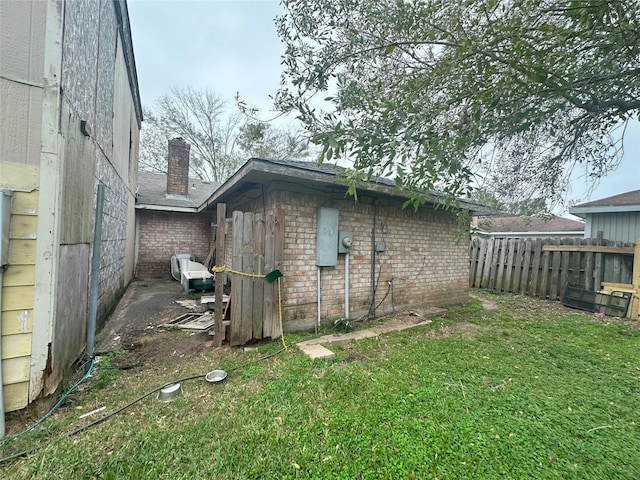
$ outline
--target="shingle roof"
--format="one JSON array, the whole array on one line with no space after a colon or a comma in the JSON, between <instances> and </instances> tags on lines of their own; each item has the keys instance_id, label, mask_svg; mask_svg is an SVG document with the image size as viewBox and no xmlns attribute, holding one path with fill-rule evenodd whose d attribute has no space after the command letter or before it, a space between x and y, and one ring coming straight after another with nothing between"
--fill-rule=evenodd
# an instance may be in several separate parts
<instances>
[{"instance_id":1,"label":"shingle roof","mask_svg":"<svg viewBox=\"0 0 640 480\"><path fill-rule=\"evenodd\" d=\"M280 160L256 158L252 158L247 163L251 161L262 162L278 165L296 170L305 170L310 172L330 175L334 177L348 171L346 168L327 162L320 164L316 162L288 160ZM362 190L377 190L380 186L388 191L396 188L396 184L394 180L389 178L377 176L372 176L368 182L360 184L358 188ZM461 208L465 208L478 214L481 214L487 211L487 207L465 199L458 199ZM431 191L428 195L433 203L439 203L445 196L443 193ZM399 195L406 196L408 191L397 191Z\"/></svg>"},{"instance_id":2,"label":"shingle roof","mask_svg":"<svg viewBox=\"0 0 640 480\"><path fill-rule=\"evenodd\" d=\"M188 199L166 199L166 174L139 172L139 186L137 198L137 208L158 210L195 209L201 210L206 208L211 204L223 200L241 184L245 182L263 182L268 175L274 176L289 175L310 182L318 181L333 184L339 184L335 177L347 169L330 163L317 164L316 162L251 158L237 169L235 173L222 184L201 182L203 181L191 178ZM395 194L395 184L393 180L381 177L373 177L369 182L361 184L360 188L386 194ZM459 206L474 211L484 211L485 207L462 199ZM431 193L431 202L438 203L443 195L436 193ZM397 193L402 196L406 195L406 191ZM308 176L303 175L304 171L310 172Z\"/></svg>"},{"instance_id":3,"label":"shingle roof","mask_svg":"<svg viewBox=\"0 0 640 480\"><path fill-rule=\"evenodd\" d=\"M162 173L155 173L140 171L138 174L138 185L139 185L136 204L141 205L148 205L173 208L197 208L206 201L220 184L211 182L204 182L200 179L192 178L189 179L189 188L187 198L184 199L166 198L167 182L167 175Z\"/></svg>"},{"instance_id":4,"label":"shingle roof","mask_svg":"<svg viewBox=\"0 0 640 480\"><path fill-rule=\"evenodd\" d=\"M586 218L586 215L593 214L614 214L628 212L640 212L640 189L632 191L594 201L577 205L569 209L570 213Z\"/></svg>"},{"instance_id":5,"label":"shingle roof","mask_svg":"<svg viewBox=\"0 0 640 480\"><path fill-rule=\"evenodd\" d=\"M640 190L635 190L624 193L577 205L573 208L598 207L609 207L640 205Z\"/></svg>"},{"instance_id":6,"label":"shingle roof","mask_svg":"<svg viewBox=\"0 0 640 480\"><path fill-rule=\"evenodd\" d=\"M289 167L316 172L334 175L338 175L345 172L346 168L327 162L320 164L314 161L279 160L271 159L254 158L253 160L265 161L271 163L278 164ZM395 186L395 182L393 180L383 177L376 177L371 178L370 183L383 184L389 186Z\"/></svg>"},{"instance_id":7,"label":"shingle roof","mask_svg":"<svg viewBox=\"0 0 640 480\"><path fill-rule=\"evenodd\" d=\"M489 218L481 222L479 226L480 230L487 232L572 232L584 230L584 224L581 222L561 217L555 217L547 218L532 216L516 216L514 217L497 217Z\"/></svg>"}]
</instances>

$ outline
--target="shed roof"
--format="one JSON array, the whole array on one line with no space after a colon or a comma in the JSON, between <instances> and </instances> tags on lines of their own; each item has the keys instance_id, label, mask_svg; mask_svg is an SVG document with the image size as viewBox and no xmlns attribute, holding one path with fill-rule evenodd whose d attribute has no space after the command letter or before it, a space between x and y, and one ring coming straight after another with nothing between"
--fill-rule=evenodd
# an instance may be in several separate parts
<instances>
[{"instance_id":1,"label":"shed roof","mask_svg":"<svg viewBox=\"0 0 640 480\"><path fill-rule=\"evenodd\" d=\"M344 193L346 189L345 183L339 178L339 174L346 172L345 168L329 163L320 164L316 162L254 158L250 158L225 182L217 188L213 194L199 210L205 209L211 205L225 201L252 185L263 185L275 180L288 181L303 187L323 188L328 191L339 191ZM407 198L411 192L398 189L393 180L381 177L374 177L368 182L364 182L357 187L360 194L366 192L403 198ZM459 206L472 212L485 210L484 206L467 201L459 200ZM444 195L437 193L429 193L427 201L435 205L443 203Z\"/></svg>"},{"instance_id":2,"label":"shed roof","mask_svg":"<svg viewBox=\"0 0 640 480\"><path fill-rule=\"evenodd\" d=\"M280 160L256 158L250 158L228 179L222 184L204 182L198 179L189 178L189 196L184 199L166 198L166 174L139 172L139 186L136 209L179 211L200 211L220 202L227 202L245 193L250 189L278 180L292 183L302 187L319 188L329 191L335 190L344 194L346 186L338 176L347 169L328 163L318 164L314 162L290 160ZM392 179L376 177L369 182L363 183L358 187L359 192L371 192L379 194L406 198L410 193L397 189ZM467 201L460 200L460 207L474 212L485 210L483 206ZM443 194L431 193L427 200L434 205L442 202Z\"/></svg>"},{"instance_id":3,"label":"shed roof","mask_svg":"<svg viewBox=\"0 0 640 480\"><path fill-rule=\"evenodd\" d=\"M640 211L640 190L636 190L624 193L585 203L577 205L569 209L570 213L581 216L581 214L597 213L626 212Z\"/></svg>"}]
</instances>

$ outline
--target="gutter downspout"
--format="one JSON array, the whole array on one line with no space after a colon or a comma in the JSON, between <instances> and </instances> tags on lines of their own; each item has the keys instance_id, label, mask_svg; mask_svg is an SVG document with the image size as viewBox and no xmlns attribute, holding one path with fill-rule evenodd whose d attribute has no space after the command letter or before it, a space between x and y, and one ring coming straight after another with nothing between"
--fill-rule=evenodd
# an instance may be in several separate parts
<instances>
[{"instance_id":1,"label":"gutter downspout","mask_svg":"<svg viewBox=\"0 0 640 480\"><path fill-rule=\"evenodd\" d=\"M100 268L100 261L102 241L103 211L105 185L101 181L98 185L97 192L94 233L90 285L89 311L87 329L86 352L89 359L93 359L95 354L95 337L98 297L98 291Z\"/></svg>"},{"instance_id":2,"label":"gutter downspout","mask_svg":"<svg viewBox=\"0 0 640 480\"><path fill-rule=\"evenodd\" d=\"M9 261L9 231L11 211L11 205L13 197L13 191L12 190L0 190L1 199L0 197L0 289L0 313L2 310L2 292L4 267ZM6 431L4 406L2 366L2 327L0 321L0 439L4 439Z\"/></svg>"},{"instance_id":3,"label":"gutter downspout","mask_svg":"<svg viewBox=\"0 0 640 480\"><path fill-rule=\"evenodd\" d=\"M1 321L0 324L0 440L4 439L6 431L5 422L4 399L3 395L3 391L2 362L2 332ZM4 266L0 264L0 311L1 313L2 299L2 294L3 276Z\"/></svg>"},{"instance_id":4,"label":"gutter downspout","mask_svg":"<svg viewBox=\"0 0 640 480\"><path fill-rule=\"evenodd\" d=\"M2 322L0 322L0 440L2 440L6 431L5 429L4 416L4 397L3 393L4 387L4 383L2 380ZM0 312L2 312L2 275L4 272L4 265L0 265Z\"/></svg>"}]
</instances>

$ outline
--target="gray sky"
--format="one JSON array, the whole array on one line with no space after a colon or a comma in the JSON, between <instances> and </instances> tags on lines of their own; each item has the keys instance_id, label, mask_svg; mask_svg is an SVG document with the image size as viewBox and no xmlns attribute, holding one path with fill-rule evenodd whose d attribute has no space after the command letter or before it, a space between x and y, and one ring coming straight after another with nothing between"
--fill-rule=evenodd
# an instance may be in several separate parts
<instances>
[{"instance_id":1,"label":"gray sky","mask_svg":"<svg viewBox=\"0 0 640 480\"><path fill-rule=\"evenodd\" d=\"M270 95L274 95L278 87L282 68L280 64L284 49L276 34L274 18L282 9L275 0L128 0L128 4L141 97L143 105L150 105L158 98L169 93L170 87L191 85L197 88L208 88L218 93L232 104L236 91L250 105L260 108L265 118L272 107ZM588 197L584 179L577 174L569 198L584 201L593 200L640 188L640 124L637 119L626 134L625 156L617 169L602 180Z\"/></svg>"},{"instance_id":2,"label":"gray sky","mask_svg":"<svg viewBox=\"0 0 640 480\"><path fill-rule=\"evenodd\" d=\"M236 91L250 104L266 110L272 109L269 95L274 95L278 88L281 70L280 61L284 48L277 36L274 21L276 14L282 11L277 1L165 0L129 0L128 3L141 96L143 105L150 105L158 98L168 93L171 87L189 85L199 88L208 88L218 93L232 104Z\"/></svg>"}]
</instances>

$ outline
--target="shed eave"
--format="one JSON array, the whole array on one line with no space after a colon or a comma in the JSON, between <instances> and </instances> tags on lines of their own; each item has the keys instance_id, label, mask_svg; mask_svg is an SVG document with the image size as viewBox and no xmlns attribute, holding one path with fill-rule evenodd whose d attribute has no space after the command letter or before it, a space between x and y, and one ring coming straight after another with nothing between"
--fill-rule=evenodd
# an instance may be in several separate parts
<instances>
[{"instance_id":1,"label":"shed eave","mask_svg":"<svg viewBox=\"0 0 640 480\"><path fill-rule=\"evenodd\" d=\"M346 190L346 185L340 182L335 174L311 169L285 165L261 159L251 158L243 165L204 202L198 207L198 211L202 211L220 202L224 202L226 197L245 181L251 181L252 174L261 176L265 175L275 178L290 178L300 180L300 172L305 172L304 181L330 186L343 186ZM397 197L408 198L410 192L399 190L392 186L374 182L363 184L359 190ZM459 200L459 208L475 212L482 206ZM443 203L441 198L434 194L428 194L428 202L435 206Z\"/></svg>"},{"instance_id":2,"label":"shed eave","mask_svg":"<svg viewBox=\"0 0 640 480\"><path fill-rule=\"evenodd\" d=\"M159 211L174 212L194 213L198 213L198 208L194 207L167 206L163 205L143 204L136 204L135 209L138 210Z\"/></svg>"},{"instance_id":3,"label":"shed eave","mask_svg":"<svg viewBox=\"0 0 640 480\"><path fill-rule=\"evenodd\" d=\"M609 206L600 206L582 207L578 206L569 208L569 213L579 216L583 218L585 214L602 213L612 213L635 212L640 212L640 205L631 205Z\"/></svg>"}]
</instances>

